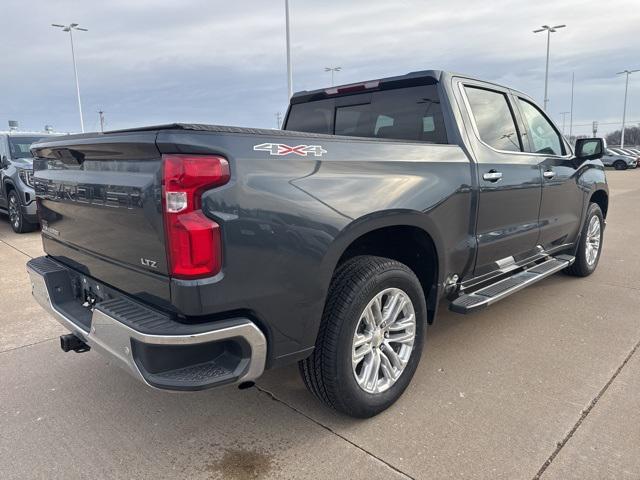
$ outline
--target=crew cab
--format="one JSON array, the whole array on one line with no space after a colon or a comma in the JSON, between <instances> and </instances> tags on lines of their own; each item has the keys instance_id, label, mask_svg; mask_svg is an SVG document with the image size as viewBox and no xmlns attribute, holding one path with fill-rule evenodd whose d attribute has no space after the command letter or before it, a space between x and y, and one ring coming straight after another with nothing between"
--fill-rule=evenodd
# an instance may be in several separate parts
<instances>
[{"instance_id":1,"label":"crew cab","mask_svg":"<svg viewBox=\"0 0 640 480\"><path fill-rule=\"evenodd\" d=\"M393 405L408 385L420 360L427 328L443 305L460 314L472 314L560 270L575 276L589 276L598 266L608 206L608 189L601 157L607 146L601 138L579 140L574 151L548 116L529 96L506 87L443 71L424 71L396 77L294 94L281 131L192 124L174 124L53 139L33 145L35 180L45 255L27 263L36 300L71 332L60 339L64 351L99 350L148 385L158 389L191 391L229 384L249 387L266 369L297 362L305 384L320 401L353 417L370 417Z\"/></svg>"}]
</instances>

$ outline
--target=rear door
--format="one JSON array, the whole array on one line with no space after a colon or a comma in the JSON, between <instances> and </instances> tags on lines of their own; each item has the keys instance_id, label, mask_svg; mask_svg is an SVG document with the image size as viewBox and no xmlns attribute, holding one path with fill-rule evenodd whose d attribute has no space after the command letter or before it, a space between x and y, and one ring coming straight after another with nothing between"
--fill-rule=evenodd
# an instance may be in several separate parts
<instances>
[{"instance_id":1,"label":"rear door","mask_svg":"<svg viewBox=\"0 0 640 480\"><path fill-rule=\"evenodd\" d=\"M467 112L472 131L469 136L478 166L480 191L476 229L477 249L475 276L480 276L505 267L536 254L539 232L538 219L542 188L541 176L538 161L525 154L522 137L523 126L512 103L509 90L495 86L473 81L463 81L458 84Z\"/></svg>"},{"instance_id":2,"label":"rear door","mask_svg":"<svg viewBox=\"0 0 640 480\"><path fill-rule=\"evenodd\" d=\"M539 164L543 177L542 200L540 210L540 238L538 242L545 250L550 251L567 246L575 241L578 235L585 195L579 184L579 167L571 150L554 124L534 102L514 92L515 102L524 120L526 132L524 146L530 160Z\"/></svg>"}]
</instances>

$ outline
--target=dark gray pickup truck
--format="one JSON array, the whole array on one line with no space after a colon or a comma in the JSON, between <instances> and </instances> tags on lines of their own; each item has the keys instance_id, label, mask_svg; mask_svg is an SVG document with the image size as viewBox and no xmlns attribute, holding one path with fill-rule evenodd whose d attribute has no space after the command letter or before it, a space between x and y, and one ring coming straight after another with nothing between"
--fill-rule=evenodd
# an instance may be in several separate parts
<instances>
[{"instance_id":1,"label":"dark gray pickup truck","mask_svg":"<svg viewBox=\"0 0 640 480\"><path fill-rule=\"evenodd\" d=\"M421 355L427 327L444 301L458 314L475 312L560 270L579 277L591 274L598 264L608 206L608 189L601 157L605 147L602 139L580 140L574 151L545 113L528 96L505 87L442 71L423 72L294 95L282 131L200 125L176 124L67 137L34 145L34 178L46 256L28 262L34 295L41 305L72 332L60 338L64 351L99 350L148 385L165 390L198 390L233 383L246 388L267 369L297 361L306 386L322 402L352 416L370 417L390 406L410 383Z\"/></svg>"}]
</instances>

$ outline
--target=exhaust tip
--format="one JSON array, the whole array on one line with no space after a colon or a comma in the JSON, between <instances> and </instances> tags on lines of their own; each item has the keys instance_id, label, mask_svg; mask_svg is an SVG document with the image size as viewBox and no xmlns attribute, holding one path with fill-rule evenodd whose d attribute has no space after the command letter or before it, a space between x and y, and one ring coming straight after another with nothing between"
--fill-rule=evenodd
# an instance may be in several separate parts
<instances>
[{"instance_id":1,"label":"exhaust tip","mask_svg":"<svg viewBox=\"0 0 640 480\"><path fill-rule=\"evenodd\" d=\"M243 382L238 385L238 389L241 390L249 389L250 388L254 386L255 386L255 382L251 381L246 381L248 382Z\"/></svg>"}]
</instances>

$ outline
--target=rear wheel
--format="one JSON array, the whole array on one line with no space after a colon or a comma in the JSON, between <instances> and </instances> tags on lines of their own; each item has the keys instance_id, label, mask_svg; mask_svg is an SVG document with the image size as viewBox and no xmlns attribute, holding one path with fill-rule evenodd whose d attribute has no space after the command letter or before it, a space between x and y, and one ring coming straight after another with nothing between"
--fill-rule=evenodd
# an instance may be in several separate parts
<instances>
[{"instance_id":1,"label":"rear wheel","mask_svg":"<svg viewBox=\"0 0 640 480\"><path fill-rule=\"evenodd\" d=\"M618 160L620 161L616 161L613 165L616 170L626 170L628 166L627 165L624 161Z\"/></svg>"},{"instance_id":2,"label":"rear wheel","mask_svg":"<svg viewBox=\"0 0 640 480\"><path fill-rule=\"evenodd\" d=\"M575 262L565 270L568 274L576 276L585 277L593 273L597 267L602 250L603 240L604 220L602 212L599 206L594 203L590 203L581 235Z\"/></svg>"},{"instance_id":3,"label":"rear wheel","mask_svg":"<svg viewBox=\"0 0 640 480\"><path fill-rule=\"evenodd\" d=\"M426 317L426 305L421 284L415 275L406 265L391 259L369 256L361 256L350 260L338 269L331 284L314 353L299 364L301 375L308 389L322 402L348 415L364 418L374 416L392 405L402 394L410 382L419 362L425 335Z\"/></svg>"},{"instance_id":4,"label":"rear wheel","mask_svg":"<svg viewBox=\"0 0 640 480\"><path fill-rule=\"evenodd\" d=\"M9 218L12 229L17 233L24 233L32 231L36 229L37 225L31 223L26 220L23 215L20 200L15 190L11 190L8 195L8 206Z\"/></svg>"}]
</instances>

